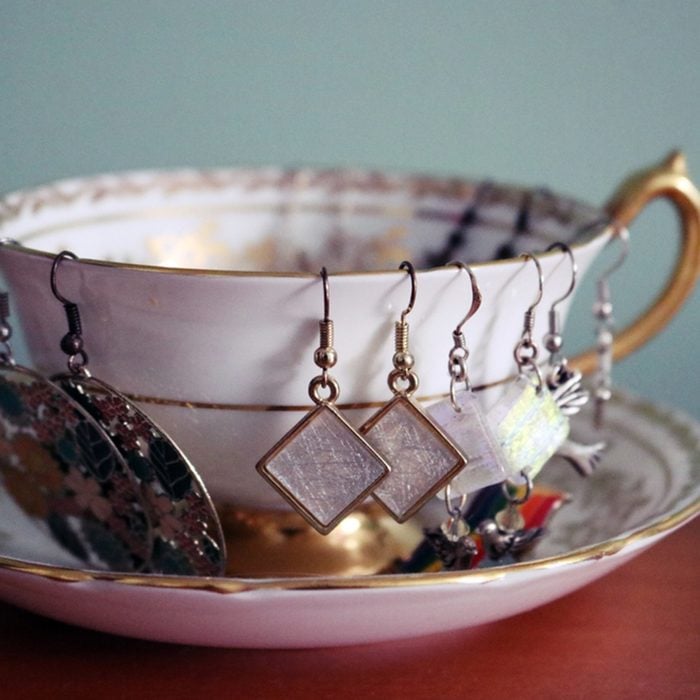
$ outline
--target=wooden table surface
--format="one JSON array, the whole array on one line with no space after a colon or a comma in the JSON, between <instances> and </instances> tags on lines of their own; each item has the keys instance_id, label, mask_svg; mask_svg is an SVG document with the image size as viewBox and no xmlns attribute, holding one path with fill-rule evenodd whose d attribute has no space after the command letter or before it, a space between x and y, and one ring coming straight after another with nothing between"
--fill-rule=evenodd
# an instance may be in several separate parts
<instances>
[{"instance_id":1,"label":"wooden table surface","mask_svg":"<svg viewBox=\"0 0 700 700\"><path fill-rule=\"evenodd\" d=\"M654 698L700 698L700 517L625 566L593 584L548 605L510 619L468 630L392 643L330 649L277 651L196 648L120 638L57 623L0 603L0 699L59 698L107 700L111 698L335 698L513 698L519 700L530 698Z\"/></svg>"}]
</instances>

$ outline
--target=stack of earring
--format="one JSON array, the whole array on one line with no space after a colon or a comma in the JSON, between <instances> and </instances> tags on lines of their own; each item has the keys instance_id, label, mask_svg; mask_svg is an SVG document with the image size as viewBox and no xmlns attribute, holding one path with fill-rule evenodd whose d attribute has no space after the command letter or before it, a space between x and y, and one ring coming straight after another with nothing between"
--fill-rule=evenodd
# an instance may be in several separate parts
<instances>
[{"instance_id":1,"label":"stack of earring","mask_svg":"<svg viewBox=\"0 0 700 700\"><path fill-rule=\"evenodd\" d=\"M55 376L51 379L98 423L126 464L131 483L135 482L152 530L152 548L144 568L149 572L170 574L215 576L223 573L226 560L224 537L216 511L203 483L192 464L171 438L142 411L117 389L93 376L88 369L88 357L84 349L81 321L78 306L64 297L58 290L57 277L60 266L65 259L78 260L72 252L64 251L56 256L51 269L51 286L54 296L64 306L69 330L60 342L61 349L67 356L68 373ZM123 494L117 487L109 496L113 509L124 508L123 497L135 498L130 491Z\"/></svg>"}]
</instances>

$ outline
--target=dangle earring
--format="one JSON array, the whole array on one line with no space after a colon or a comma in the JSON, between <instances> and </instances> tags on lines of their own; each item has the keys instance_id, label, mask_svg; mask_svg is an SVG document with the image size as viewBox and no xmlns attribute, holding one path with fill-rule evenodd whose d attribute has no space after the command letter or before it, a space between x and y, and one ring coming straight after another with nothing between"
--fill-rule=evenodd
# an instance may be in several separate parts
<instances>
[{"instance_id":1,"label":"dangle earring","mask_svg":"<svg viewBox=\"0 0 700 700\"><path fill-rule=\"evenodd\" d=\"M572 294L576 286L577 267L573 254L568 245L558 242L548 247L547 251L560 250L568 256L571 266L571 282L565 294L551 304L548 317L549 324L547 333L542 340L549 354L546 383L563 415L570 417L577 414L589 399L589 392L582 387L582 376L580 372L569 368L566 357L562 354L563 340L557 306ZM606 443L600 442L590 445L581 444L567 438L557 449L556 454L569 462L581 476L590 476L600 462Z\"/></svg>"},{"instance_id":2,"label":"dangle earring","mask_svg":"<svg viewBox=\"0 0 700 700\"><path fill-rule=\"evenodd\" d=\"M492 518L482 521L476 529L481 538L485 554L490 562L501 564L515 562L518 555L523 553L533 546L544 533L544 527L536 527L528 528L518 508L529 500L533 486L533 482L527 472L523 470L522 475L524 481L525 493L522 497L517 497L517 485L507 481L502 484L502 491L507 505Z\"/></svg>"},{"instance_id":3,"label":"dangle earring","mask_svg":"<svg viewBox=\"0 0 700 700\"><path fill-rule=\"evenodd\" d=\"M385 461L342 416L334 405L341 391L337 382L328 372L337 363L337 354L333 346L334 324L330 317L330 295L328 275L325 267L321 270L324 304L324 316L320 323L320 344L314 355L314 362L321 370L321 374L313 378L309 385L309 394L316 407L297 424L269 451L258 461L256 469L314 528L323 534L327 534L354 508L364 501L389 472L389 467Z\"/></svg>"},{"instance_id":4,"label":"dangle earring","mask_svg":"<svg viewBox=\"0 0 700 700\"><path fill-rule=\"evenodd\" d=\"M504 455L507 466L507 476L511 478L524 473L532 480L567 437L569 432L569 423L546 384L537 363L538 347L534 340L535 311L542 299L544 283L542 269L538 259L528 252L520 257L535 264L538 275L538 296L525 313L522 334L514 350L514 356L518 371L517 379L510 384L503 396L492 406L487 415Z\"/></svg>"},{"instance_id":5,"label":"dangle earring","mask_svg":"<svg viewBox=\"0 0 700 700\"><path fill-rule=\"evenodd\" d=\"M444 500L448 518L437 528L424 530L424 534L427 541L441 561L443 570L453 571L469 569L478 552L477 545L471 537L469 527L465 519L467 508L468 493L462 493L453 498L450 482L444 488ZM458 505L453 505L456 499Z\"/></svg>"},{"instance_id":6,"label":"dangle earring","mask_svg":"<svg viewBox=\"0 0 700 700\"><path fill-rule=\"evenodd\" d=\"M360 431L367 440L387 461L391 467L391 474L374 490L373 497L399 522L404 522L420 509L422 505L455 476L466 465L466 460L442 431L412 398L419 385L418 377L414 371L414 358L409 349L409 328L406 318L413 308L416 297L416 276L414 266L405 260L399 268L408 272L411 285L410 303L395 324L395 351L393 357L393 367L388 377L388 384L395 397L360 427Z\"/></svg>"},{"instance_id":7,"label":"dangle earring","mask_svg":"<svg viewBox=\"0 0 700 700\"><path fill-rule=\"evenodd\" d=\"M7 293L0 293L0 441L2 448L0 459L0 478L8 495L32 521L45 527L62 547L92 568L131 572L143 570L147 566L152 548L152 533L138 485L125 461L98 422L57 385L30 369L16 364L9 345L12 329L9 323L9 301Z\"/></svg>"},{"instance_id":8,"label":"dangle earring","mask_svg":"<svg viewBox=\"0 0 700 700\"><path fill-rule=\"evenodd\" d=\"M65 259L79 259L72 253L64 250L55 257L51 271L51 288L55 297L64 307L68 324L68 333L61 339L60 347L67 356L68 372L51 378L96 421L107 434L127 465L129 474L143 500L146 513L153 529L153 544L146 567L149 572L165 574L214 576L223 574L226 560L225 543L218 516L203 483L191 463L169 436L123 394L109 384L94 377L88 369L88 357L84 349L81 320L77 304L66 299L58 290L57 277L60 266ZM114 510L124 509L123 494L128 499L137 497L130 489L123 493L121 481L111 494Z\"/></svg>"},{"instance_id":9,"label":"dangle earring","mask_svg":"<svg viewBox=\"0 0 700 700\"><path fill-rule=\"evenodd\" d=\"M462 328L475 314L481 306L482 298L474 273L468 266L460 262L452 262L469 275L471 286L471 305L469 311L452 332L453 346L449 352L448 367L450 378L449 397L430 406L427 410L428 415L433 419L460 450L466 459L467 465L451 482L452 491L468 493L502 481L506 478L506 472L500 448L488 422L480 400L472 390L467 367L469 353ZM457 389L461 383L463 388Z\"/></svg>"},{"instance_id":10,"label":"dangle earring","mask_svg":"<svg viewBox=\"0 0 700 700\"><path fill-rule=\"evenodd\" d=\"M624 263L629 251L629 234L627 228L617 228L615 238L620 240L622 247L621 253L613 265L604 272L597 281L597 299L593 307L593 312L596 320L597 350L598 366L594 381L594 396L595 400L594 417L594 427L598 430L602 429L604 422L604 413L605 405L612 398L611 379L613 361L614 331L615 324L609 284L609 279Z\"/></svg>"}]
</instances>

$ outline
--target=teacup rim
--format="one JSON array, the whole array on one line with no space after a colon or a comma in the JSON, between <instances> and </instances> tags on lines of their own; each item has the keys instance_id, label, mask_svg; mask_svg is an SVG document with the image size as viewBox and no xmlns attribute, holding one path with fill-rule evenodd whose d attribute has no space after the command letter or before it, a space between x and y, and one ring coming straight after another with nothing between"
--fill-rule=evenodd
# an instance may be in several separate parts
<instances>
[{"instance_id":1,"label":"teacup rim","mask_svg":"<svg viewBox=\"0 0 700 700\"><path fill-rule=\"evenodd\" d=\"M103 181L185 175L195 175L203 177L219 175L248 175L273 174L282 181L300 174L341 177L350 176L364 178L381 177L391 181L398 181L405 186L422 183L442 184L446 187L477 187L484 183L516 191L536 191L538 188L506 182L474 178L464 175L444 175L421 172L347 166L316 167L312 166L293 167L263 165L202 168L176 168L134 169L106 172L80 177L59 178L37 186L18 189L0 196L0 229L22 215L23 205L12 205L10 216L3 213L3 206L8 207L13 200L24 200L31 196L68 187L72 188L94 186ZM241 270L217 268L180 267L109 260L80 256L79 263L102 268L185 276L296 279L312 280L318 277L317 273L298 271ZM555 196L589 209L599 215L578 227L577 239L567 243L573 252L584 247L594 239L613 234L614 223L601 208L566 194L550 192ZM23 244L22 237L0 236L0 245L15 252L53 260L56 253ZM334 277L361 277L403 274L397 267L366 270L340 270L329 273ZM477 269L513 264L521 260L521 255L500 259L472 262L469 266ZM419 276L453 270L455 266L448 264L418 269ZM559 250L537 252L538 258L562 254ZM61 201L67 206L72 202ZM82 217L76 217L77 224Z\"/></svg>"}]
</instances>

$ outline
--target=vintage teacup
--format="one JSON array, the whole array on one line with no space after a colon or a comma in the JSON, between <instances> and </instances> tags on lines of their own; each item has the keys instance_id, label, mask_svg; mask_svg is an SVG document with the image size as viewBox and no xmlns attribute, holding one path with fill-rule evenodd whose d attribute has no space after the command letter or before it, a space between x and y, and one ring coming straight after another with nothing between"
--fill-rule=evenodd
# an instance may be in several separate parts
<instances>
[{"instance_id":1,"label":"vintage teacup","mask_svg":"<svg viewBox=\"0 0 700 700\"><path fill-rule=\"evenodd\" d=\"M0 237L17 241L0 246L1 286L9 291L13 310L15 355L46 376L64 370L65 358L58 346L66 328L62 309L51 293L49 279L53 255L67 248L81 258L61 263L60 293L79 305L91 372L133 398L174 439L194 463L216 502L243 508L284 508L280 497L255 471L256 462L311 406L307 385L318 370L313 361L323 307L319 267L328 266L338 362L333 371L341 390L339 405L356 425L391 396L386 382L391 366L393 324L407 304L411 284L397 264L408 258L419 268L415 309L410 316L412 348L420 381L417 397L426 402L448 392L447 357L453 328L470 306L470 289L465 273L447 263L454 258L472 263L485 302L467 327L472 385L478 388L498 384L514 373L513 348L521 331L523 313L536 296L538 279L533 267L516 256L525 251L543 251L555 240L570 243L582 274L619 226L627 225L652 197L669 197L681 214L683 244L674 273L664 293L640 319L617 337L616 356L626 355L659 330L691 291L700 267L700 196L687 176L682 155L674 154L665 163L630 178L605 208L599 209L548 192L460 180L336 170L231 170L128 173L65 181L0 199ZM541 255L545 279L544 295L534 334L539 339L546 331L546 310L569 286L570 266L560 251ZM580 367L591 369L590 354L580 359Z\"/></svg>"}]
</instances>

